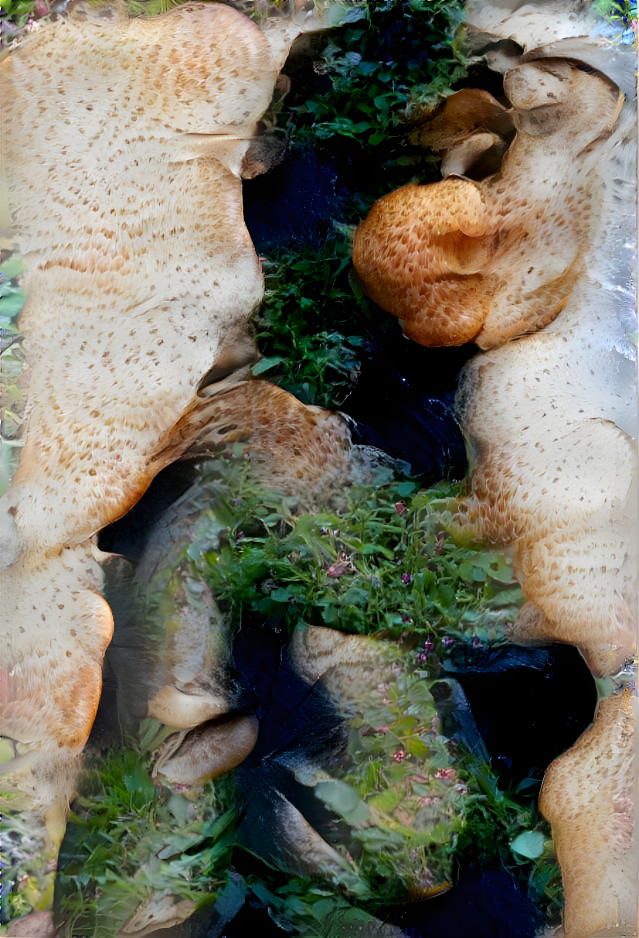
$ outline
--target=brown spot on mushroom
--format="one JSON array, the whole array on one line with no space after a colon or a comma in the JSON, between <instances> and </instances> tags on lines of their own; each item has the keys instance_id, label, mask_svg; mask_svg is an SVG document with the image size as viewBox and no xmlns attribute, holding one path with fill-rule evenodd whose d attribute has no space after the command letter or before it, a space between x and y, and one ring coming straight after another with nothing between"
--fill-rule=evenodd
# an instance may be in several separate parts
<instances>
[{"instance_id":1,"label":"brown spot on mushroom","mask_svg":"<svg viewBox=\"0 0 639 938\"><path fill-rule=\"evenodd\" d=\"M3 767L24 808L55 858L79 766L79 756L92 724L100 692L102 659L112 631L111 611L99 594L103 579L89 538L133 506L162 467L203 440L205 427L228 424L231 409L242 428L268 435L254 420L270 421L273 415L257 406L246 422L239 411L240 399L250 409L251 392L241 392L233 409L224 401L217 419L213 399L247 378L247 321L263 297L263 277L242 216L241 173L255 174L276 158L268 144L251 145L259 119L269 104L276 77L296 34L322 25L320 15L303 4L293 21L283 18L263 32L252 20L226 5L190 3L154 18L103 17L84 4L33 33L0 61L0 97L3 107L3 162L16 245L25 260L27 301L19 317L31 370L27 435L18 471L0 503L0 593L3 604L0 732L25 743L24 760ZM327 415L325 428L340 430L334 463L344 456L348 435L342 419ZM314 421L303 417L281 434L284 444L298 426L313 427ZM242 354L227 356L232 340ZM260 459L275 460L262 446ZM331 454L328 443L317 455Z\"/></svg>"},{"instance_id":2,"label":"brown spot on mushroom","mask_svg":"<svg viewBox=\"0 0 639 938\"><path fill-rule=\"evenodd\" d=\"M378 201L355 233L353 261L365 289L375 302L402 320L405 334L426 346L457 345L474 340L482 349L497 346L509 339L545 327L564 307L583 268L583 257L592 237L589 223L597 177L597 142L605 138L616 124L623 98L617 87L599 73L587 73L567 61L548 60L520 65L507 73L504 86L512 106L516 135L497 174L478 182L450 177L437 184L404 187ZM430 138L440 150L462 146L460 169L490 142L482 129L473 144L471 139L484 120L500 120L499 111L480 93L464 93L464 100L442 112ZM478 114L466 117L467 135L462 116L465 105L476 108ZM576 173L574 163L578 158L580 173ZM491 107L495 117L485 117Z\"/></svg>"},{"instance_id":3,"label":"brown spot on mushroom","mask_svg":"<svg viewBox=\"0 0 639 938\"><path fill-rule=\"evenodd\" d=\"M633 789L637 780L637 762L633 744L634 718L631 694L626 692L601 699L594 723L570 750L550 765L545 775L539 802L540 810L552 825L557 856L562 872L566 904L564 922L566 938L581 938L602 933L607 929L635 930L637 920L637 856L633 846Z\"/></svg>"}]
</instances>

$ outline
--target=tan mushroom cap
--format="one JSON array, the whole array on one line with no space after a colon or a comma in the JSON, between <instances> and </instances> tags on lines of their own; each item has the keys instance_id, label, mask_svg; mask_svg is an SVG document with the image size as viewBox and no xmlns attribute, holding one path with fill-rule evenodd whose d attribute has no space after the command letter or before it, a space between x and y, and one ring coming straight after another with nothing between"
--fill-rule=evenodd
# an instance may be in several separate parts
<instances>
[{"instance_id":1,"label":"tan mushroom cap","mask_svg":"<svg viewBox=\"0 0 639 938\"><path fill-rule=\"evenodd\" d=\"M253 749L257 740L259 723L253 714L231 716L199 726L185 735L180 733L175 741L171 736L161 748L154 771L154 777L158 777L166 784L192 787L197 790L206 782L229 772L243 762Z\"/></svg>"},{"instance_id":2,"label":"tan mushroom cap","mask_svg":"<svg viewBox=\"0 0 639 938\"><path fill-rule=\"evenodd\" d=\"M17 242L26 262L28 301L19 319L32 369L26 445L8 502L13 506L22 549L48 550L81 541L131 507L149 484L148 462L161 435L177 421L222 346L224 334L244 323L262 296L259 262L243 222L240 171L256 122L268 105L279 63L271 62L270 45L254 22L224 5L186 5L158 18L96 23L61 19L40 30L0 64L5 131L3 159Z\"/></svg>"},{"instance_id":3,"label":"tan mushroom cap","mask_svg":"<svg viewBox=\"0 0 639 938\"><path fill-rule=\"evenodd\" d=\"M252 355L246 355L247 320L264 295L260 265L242 216L241 175L252 175L270 160L265 148L251 145L258 121L268 106L278 71L295 36L321 20L302 3L294 22L283 19L264 34L252 20L225 5L192 3L155 18L124 19L79 11L37 29L0 61L0 98L3 110L3 162L16 245L25 262L27 301L19 320L31 369L25 446L14 482L0 501L0 594L4 603L0 650L0 732L15 741L16 757L4 768L5 778L20 795L15 807L28 810L55 860L80 761L100 696L102 659L113 629L110 609L100 595L102 576L88 538L131 508L158 472L196 443L205 447L252 433L255 418L268 422L279 397L267 391L247 415L239 411L251 395L241 396L215 416L213 398L246 380ZM287 476L285 461L294 449L295 486L304 461L298 427L341 427L339 444L317 445L311 463L332 452L331 470L349 448L344 421L309 409L287 432L281 422L279 432L289 446L275 474ZM305 409L285 399L285 414ZM239 343L239 357L229 356L229 344ZM227 426L232 411L239 426Z\"/></svg>"},{"instance_id":4,"label":"tan mushroom cap","mask_svg":"<svg viewBox=\"0 0 639 938\"><path fill-rule=\"evenodd\" d=\"M477 184L465 179L449 178L441 182L423 186L413 185L405 186L378 201L354 234L353 263L368 295L382 308L403 320L404 333L424 345L457 345L474 340L487 317L494 288L487 287L483 271L489 259L489 217L484 195Z\"/></svg>"},{"instance_id":5,"label":"tan mushroom cap","mask_svg":"<svg viewBox=\"0 0 639 938\"><path fill-rule=\"evenodd\" d=\"M434 184L404 187L378 201L355 233L353 261L366 291L376 303L402 320L405 335L426 346L457 345L473 340L482 348L495 347L516 336L543 328L562 311L583 268L583 258L590 241L590 216L601 181L598 172L597 150L615 126L624 99L615 85L599 73L588 73L567 61L548 60L520 65L506 74L505 91L512 104L517 133L497 174L478 182L450 177ZM454 139L460 120L454 108L450 115L450 135ZM478 109L477 124L488 104L482 99L468 98ZM447 132L442 124L436 142L439 147Z\"/></svg>"},{"instance_id":6,"label":"tan mushroom cap","mask_svg":"<svg viewBox=\"0 0 639 938\"><path fill-rule=\"evenodd\" d=\"M525 595L534 606L523 610L513 629L512 639L564 641L578 646L595 674L614 674L636 649L637 555L636 523L637 455L635 440L617 424L632 430L634 403L627 393L635 381L634 364L621 354L622 343L616 334L614 298L607 298L599 285L580 285L560 319L549 329L473 359L466 368L457 403L459 417L473 444L470 494L460 503L457 524L483 541L513 545L516 569Z\"/></svg>"},{"instance_id":7,"label":"tan mushroom cap","mask_svg":"<svg viewBox=\"0 0 639 938\"><path fill-rule=\"evenodd\" d=\"M308 26L304 9L297 22L277 21L265 35L251 19L225 5L188 3L160 17L125 20L61 19L37 31L0 63L0 83L5 127L3 161L17 244L25 260L28 301L19 319L32 369L25 449L11 489L3 501L3 564L31 548L49 552L81 541L126 512L139 498L162 465L157 451L185 413L197 409L199 383L224 354L228 336L241 334L264 292L258 259L243 221L241 179L268 165L268 150L250 143L268 103L283 58L295 35Z\"/></svg>"},{"instance_id":8,"label":"tan mushroom cap","mask_svg":"<svg viewBox=\"0 0 639 938\"><path fill-rule=\"evenodd\" d=\"M118 932L116 938L144 938L148 935L152 935L161 930L165 930L180 924L190 918L196 908L196 903L191 900L168 894L163 894L159 896L153 895L142 903L124 924Z\"/></svg>"},{"instance_id":9,"label":"tan mushroom cap","mask_svg":"<svg viewBox=\"0 0 639 938\"><path fill-rule=\"evenodd\" d=\"M498 170L504 153L514 132L511 113L488 92L482 89L464 88L446 98L442 104L424 118L420 118L417 128L411 135L411 142L428 149L443 157L441 169L442 177L453 174L470 175L479 179Z\"/></svg>"},{"instance_id":10,"label":"tan mushroom cap","mask_svg":"<svg viewBox=\"0 0 639 938\"><path fill-rule=\"evenodd\" d=\"M610 934L631 934L637 926L638 896L638 874L636 844L633 849L633 789L637 781L637 765L634 743L634 713L630 692L601 699L594 723L568 752L552 763L546 772L540 797L539 808L552 825L557 856L562 872L566 904L564 923L566 938L584 938L612 930Z\"/></svg>"}]
</instances>

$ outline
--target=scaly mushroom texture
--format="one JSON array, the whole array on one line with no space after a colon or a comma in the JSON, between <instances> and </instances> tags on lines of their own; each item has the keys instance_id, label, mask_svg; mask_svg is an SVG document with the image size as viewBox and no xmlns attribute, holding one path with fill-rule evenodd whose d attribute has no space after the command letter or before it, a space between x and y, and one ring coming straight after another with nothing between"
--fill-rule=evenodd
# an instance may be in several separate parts
<instances>
[{"instance_id":1,"label":"scaly mushroom texture","mask_svg":"<svg viewBox=\"0 0 639 938\"><path fill-rule=\"evenodd\" d=\"M483 349L499 346L508 339L543 328L564 308L583 266L584 254L589 245L591 212L598 196L599 145L613 130L623 101L618 88L602 74L587 72L568 60L548 59L519 65L506 74L504 90L513 107L516 135L497 174L478 182L454 175L434 184L405 186L378 201L355 233L353 261L366 291L377 304L402 320L405 335L426 346L457 345L474 341ZM468 126L484 121L487 102L478 96L468 102L478 113L468 115ZM486 134L474 134L467 145L477 148ZM463 169L469 155L456 149ZM491 134L485 148L494 145Z\"/></svg>"},{"instance_id":2,"label":"scaly mushroom texture","mask_svg":"<svg viewBox=\"0 0 639 938\"><path fill-rule=\"evenodd\" d=\"M635 258L636 152L636 109L598 69L608 65L600 47L580 49L578 37L589 31L577 15L579 3L511 4L499 9L484 0L469 3L469 21L496 30L496 35L475 37L496 70L507 71L504 88L511 103L517 133L498 174L479 183L453 176L431 186L409 186L380 200L356 233L354 258L366 289L377 302L405 320L405 333L426 345L451 344L472 340L489 351L470 360L458 396L458 416L471 444L472 468L468 496L461 501L456 521L465 535L512 547L524 594L528 599L512 629L513 640L531 642L563 641L577 644L595 675L614 675L635 652L637 641L637 501L635 295L629 277ZM632 845L632 786L629 780L633 723L626 698L602 700L594 729L548 771L540 806L553 825L566 890L566 935L582 938L609 927L637 928L637 867ZM462 159L477 152L488 129L470 114L464 128L471 133L467 148L454 121L429 143ZM631 50L615 49L609 74L630 90L635 66ZM550 43L541 49L524 52L512 40Z\"/></svg>"},{"instance_id":3,"label":"scaly mushroom texture","mask_svg":"<svg viewBox=\"0 0 639 938\"><path fill-rule=\"evenodd\" d=\"M253 141L258 121L269 104L275 80L295 35L324 25L309 4L298 4L293 19L280 18L262 31L251 19L223 4L187 4L154 19L121 19L114 8L97 10L79 3L65 16L32 33L0 62L0 98L3 108L3 166L17 247L25 260L27 302L18 320L31 370L25 446L15 478L0 502L0 593L3 598L0 685L0 734L10 740L14 758L2 765L3 788L20 793L10 806L26 813L36 845L39 837L45 855L55 859L84 744L93 722L100 692L102 659L112 632L111 611L101 596L103 557L87 539L133 506L156 473L195 444L206 446L260 432L258 460L265 474L304 487L304 445L311 442L310 476L314 486L327 464L333 471L348 452L348 433L341 418L323 415L264 383L246 381L253 352L246 323L264 294L260 265L242 218L241 177L261 171L274 159L265 140ZM281 405L276 427L269 433L271 411ZM339 441L322 441L337 425Z\"/></svg>"},{"instance_id":4,"label":"scaly mushroom texture","mask_svg":"<svg viewBox=\"0 0 639 938\"><path fill-rule=\"evenodd\" d=\"M637 923L637 887L638 875L636 845L633 850L633 795L637 780L637 764L633 746L634 714L630 692L601 699L594 723L570 750L551 764L545 775L540 800L540 809L552 825L557 855L562 871L566 903L564 925L566 938L585 938L613 929L609 934L635 934Z\"/></svg>"},{"instance_id":5,"label":"scaly mushroom texture","mask_svg":"<svg viewBox=\"0 0 639 938\"><path fill-rule=\"evenodd\" d=\"M17 241L27 266L27 303L19 319L32 369L27 436L22 460L7 499L17 531L14 550L56 552L62 546L79 543L134 505L159 467L154 458L158 443L194 401L196 388L221 351L226 336L241 329L261 299L263 286L258 259L243 222L240 175L259 118L268 105L285 50L283 42L272 45L252 20L224 5L186 5L156 19L103 20L101 24L73 15L37 32L7 57L0 67L5 125L4 164Z\"/></svg>"}]
</instances>

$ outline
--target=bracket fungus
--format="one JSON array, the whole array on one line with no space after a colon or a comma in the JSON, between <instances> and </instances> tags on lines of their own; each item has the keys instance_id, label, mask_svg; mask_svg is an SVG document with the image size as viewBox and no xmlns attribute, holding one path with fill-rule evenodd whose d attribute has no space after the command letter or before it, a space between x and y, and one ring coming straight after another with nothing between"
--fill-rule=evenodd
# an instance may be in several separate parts
<instances>
[{"instance_id":1,"label":"bracket fungus","mask_svg":"<svg viewBox=\"0 0 639 938\"><path fill-rule=\"evenodd\" d=\"M634 709L630 692L601 699L593 726L583 734L571 750L550 765L545 775L540 798L540 809L552 825L558 860L562 871L566 904L564 926L566 938L578 938L598 934L620 934L617 930L620 926L625 934L636 933L638 868L635 842L633 802L639 778L634 741Z\"/></svg>"},{"instance_id":2,"label":"bracket fungus","mask_svg":"<svg viewBox=\"0 0 639 938\"><path fill-rule=\"evenodd\" d=\"M460 499L455 525L466 536L511 547L526 603L512 628L511 638L524 643L559 641L576 644L595 676L613 676L637 653L637 452L635 294L629 279L635 256L636 154L636 111L633 82L635 60L630 49L609 49L587 39L589 14L580 3L496 4L470 0L467 11L471 49L504 76L504 92L513 109L503 114L482 92L465 93L466 117L453 98L415 134L445 157L444 172L477 172L478 180L452 175L435 184L406 186L378 201L355 234L354 263L368 295L403 321L404 334L427 346L473 342L486 351L466 364L457 400L458 415L471 447L471 473L467 497ZM633 839L633 720L627 695L602 699L594 727L548 770L540 805L552 824L566 891L565 934L571 938L584 938L610 928L636 933L638 905L636 849ZM478 160L502 144L494 123L510 113L517 131L498 172L483 179Z\"/></svg>"},{"instance_id":3,"label":"bracket fungus","mask_svg":"<svg viewBox=\"0 0 639 938\"><path fill-rule=\"evenodd\" d=\"M353 262L367 294L384 309L401 319L405 335L426 346L460 345L473 340L483 349L499 346L509 339L544 328L565 306L584 265L584 257L590 245L590 217L599 197L601 148L617 123L623 98L617 86L601 73L587 72L569 60L550 59L522 64L508 72L503 85L517 132L504 157L500 171L479 182L452 175L438 183L405 186L379 200L355 232ZM488 102L478 93L470 101L473 108L468 116L469 143L481 145L485 134L469 133L483 118Z\"/></svg>"},{"instance_id":4,"label":"bracket fungus","mask_svg":"<svg viewBox=\"0 0 639 938\"><path fill-rule=\"evenodd\" d=\"M462 175L480 179L498 170L505 152L515 132L511 110L502 105L487 90L464 88L446 98L443 104L418 121L418 125L411 137L412 142L442 156L441 176Z\"/></svg>"},{"instance_id":5,"label":"bracket fungus","mask_svg":"<svg viewBox=\"0 0 639 938\"><path fill-rule=\"evenodd\" d=\"M241 177L254 175L278 159L282 144L255 137L289 47L298 34L338 22L348 6L329 3L321 13L310 3L296 3L293 16L265 22L263 29L239 11L217 3L190 3L154 18L125 18L116 7L95 8L80 2L17 44L0 62L0 93L3 109L3 168L16 246L24 259L27 300L18 320L31 371L24 449L15 477L0 501L0 588L3 603L0 733L11 739L15 757L2 766L3 778L22 794L20 802L55 860L82 750L93 722L100 693L102 657L112 634L111 610L101 596L103 555L91 545L90 537L131 508L163 466L183 456L193 446L246 437L259 429L261 464L300 489L345 461L350 442L343 419L304 407L282 391L249 379L247 365L254 360L246 324L264 295L260 263L242 219ZM303 446L315 442L307 476ZM340 438L322 445L327 426Z\"/></svg>"}]
</instances>

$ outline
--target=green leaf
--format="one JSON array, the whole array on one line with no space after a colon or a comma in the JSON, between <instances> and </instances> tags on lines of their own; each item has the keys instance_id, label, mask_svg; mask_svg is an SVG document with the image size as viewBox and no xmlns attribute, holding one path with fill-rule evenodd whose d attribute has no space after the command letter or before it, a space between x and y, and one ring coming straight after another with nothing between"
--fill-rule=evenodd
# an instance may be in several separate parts
<instances>
[{"instance_id":1,"label":"green leaf","mask_svg":"<svg viewBox=\"0 0 639 938\"><path fill-rule=\"evenodd\" d=\"M0 266L0 274L2 274L8 279L13 279L19 276L24 270L24 264L21 256L17 253L12 253Z\"/></svg>"},{"instance_id":2,"label":"green leaf","mask_svg":"<svg viewBox=\"0 0 639 938\"><path fill-rule=\"evenodd\" d=\"M397 806L401 800L401 792L394 788L388 788L387 790L370 798L368 803L370 807L385 814L392 812Z\"/></svg>"},{"instance_id":3,"label":"green leaf","mask_svg":"<svg viewBox=\"0 0 639 938\"><path fill-rule=\"evenodd\" d=\"M404 497L412 495L418 488L418 484L413 482L405 481L398 484L396 490L399 495Z\"/></svg>"},{"instance_id":4,"label":"green leaf","mask_svg":"<svg viewBox=\"0 0 639 938\"><path fill-rule=\"evenodd\" d=\"M527 831L517 836L510 844L512 851L529 859L536 859L542 855L544 850L544 835L538 831Z\"/></svg>"},{"instance_id":5,"label":"green leaf","mask_svg":"<svg viewBox=\"0 0 639 938\"><path fill-rule=\"evenodd\" d=\"M231 872L224 888L219 892L215 903L214 910L218 918L215 924L215 928L219 935L223 929L237 914L244 905L248 889L244 879L236 873Z\"/></svg>"},{"instance_id":6,"label":"green leaf","mask_svg":"<svg viewBox=\"0 0 639 938\"><path fill-rule=\"evenodd\" d=\"M350 605L358 606L363 608L368 605L369 597L368 591L364 589L356 587L351 587L341 596L341 602Z\"/></svg>"},{"instance_id":7,"label":"green leaf","mask_svg":"<svg viewBox=\"0 0 639 938\"><path fill-rule=\"evenodd\" d=\"M265 357L261 359L253 366L252 371L253 375L259 375L281 364L286 360L281 356L272 356L270 357Z\"/></svg>"},{"instance_id":8,"label":"green leaf","mask_svg":"<svg viewBox=\"0 0 639 938\"><path fill-rule=\"evenodd\" d=\"M351 824L358 824L370 819L370 809L361 799L356 789L342 780L332 779L328 781L319 782L315 787L315 792L318 798L330 809L334 811Z\"/></svg>"},{"instance_id":9,"label":"green leaf","mask_svg":"<svg viewBox=\"0 0 639 938\"><path fill-rule=\"evenodd\" d=\"M378 544L366 543L361 547L361 553L365 555L373 555L380 554L390 560L394 559L394 552L388 548Z\"/></svg>"},{"instance_id":10,"label":"green leaf","mask_svg":"<svg viewBox=\"0 0 639 938\"><path fill-rule=\"evenodd\" d=\"M17 290L16 292L0 298L0 317L6 317L10 319L17 315L25 304L26 296L23 290Z\"/></svg>"},{"instance_id":11,"label":"green leaf","mask_svg":"<svg viewBox=\"0 0 639 938\"><path fill-rule=\"evenodd\" d=\"M292 599L294 598L292 593L288 590L283 588L278 587L270 592L269 597L272 600L276 602L288 603Z\"/></svg>"}]
</instances>

